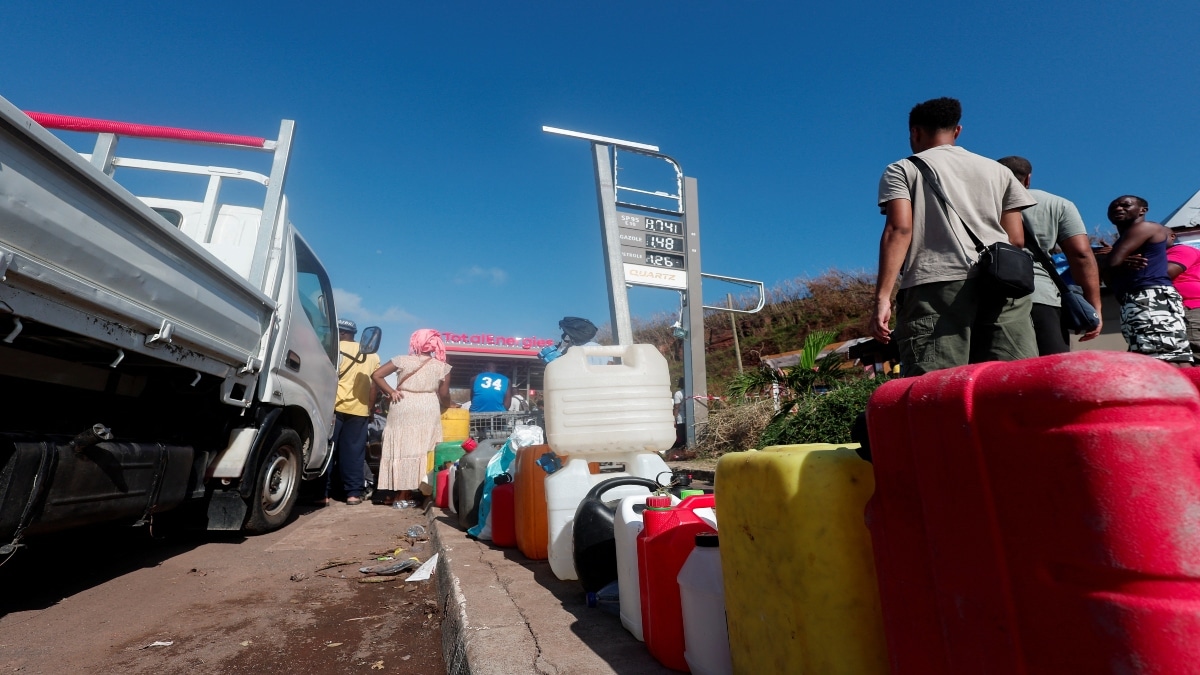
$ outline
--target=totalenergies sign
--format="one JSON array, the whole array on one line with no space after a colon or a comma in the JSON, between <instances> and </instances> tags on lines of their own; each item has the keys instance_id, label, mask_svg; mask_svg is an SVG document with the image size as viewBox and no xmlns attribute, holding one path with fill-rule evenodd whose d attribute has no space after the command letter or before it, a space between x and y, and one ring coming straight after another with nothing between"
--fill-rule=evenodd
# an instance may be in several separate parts
<instances>
[{"instance_id":1,"label":"totalenergies sign","mask_svg":"<svg viewBox=\"0 0 1200 675\"><path fill-rule=\"evenodd\" d=\"M539 350L544 347L556 344L553 339L540 339L536 337L511 337L489 334L459 334L448 332L439 333L447 347L461 346L484 347L527 350Z\"/></svg>"}]
</instances>

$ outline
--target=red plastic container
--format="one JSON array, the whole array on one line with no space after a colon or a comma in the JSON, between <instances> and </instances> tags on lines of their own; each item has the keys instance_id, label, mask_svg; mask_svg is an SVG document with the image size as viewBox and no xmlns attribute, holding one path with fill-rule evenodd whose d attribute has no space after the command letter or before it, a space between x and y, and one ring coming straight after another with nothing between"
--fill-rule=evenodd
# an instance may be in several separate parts
<instances>
[{"instance_id":1,"label":"red plastic container","mask_svg":"<svg viewBox=\"0 0 1200 675\"><path fill-rule=\"evenodd\" d=\"M1116 673L1194 673L1200 657L1200 397L1190 380L1174 368L1140 355L1096 351L958 368L885 384L872 398L867 411L877 488L868 510L892 671L895 675Z\"/></svg>"},{"instance_id":2,"label":"red plastic container","mask_svg":"<svg viewBox=\"0 0 1200 675\"><path fill-rule=\"evenodd\" d=\"M1200 367L1193 367L1191 368L1185 368L1179 369L1179 372L1183 374L1200 390Z\"/></svg>"},{"instance_id":3,"label":"red plastic container","mask_svg":"<svg viewBox=\"0 0 1200 675\"><path fill-rule=\"evenodd\" d=\"M666 667L690 673L684 655L683 621L678 574L695 546L695 534L702 532L715 532L714 528L694 513L694 509L715 507L714 494L690 496L672 508L670 497L649 497L643 516L643 529L637 536L638 565L643 635L646 646L652 655Z\"/></svg>"},{"instance_id":4,"label":"red plastic container","mask_svg":"<svg viewBox=\"0 0 1200 675\"><path fill-rule=\"evenodd\" d=\"M449 468L438 470L436 477L436 487L434 495L434 503L437 508L448 508L449 502L449 491L448 487L449 473Z\"/></svg>"},{"instance_id":5,"label":"red plastic container","mask_svg":"<svg viewBox=\"0 0 1200 675\"><path fill-rule=\"evenodd\" d=\"M508 478L507 482L499 482L493 487L491 500L492 541L494 545L509 548L517 546L516 533L515 506L515 483L505 474L501 474L504 478Z\"/></svg>"}]
</instances>

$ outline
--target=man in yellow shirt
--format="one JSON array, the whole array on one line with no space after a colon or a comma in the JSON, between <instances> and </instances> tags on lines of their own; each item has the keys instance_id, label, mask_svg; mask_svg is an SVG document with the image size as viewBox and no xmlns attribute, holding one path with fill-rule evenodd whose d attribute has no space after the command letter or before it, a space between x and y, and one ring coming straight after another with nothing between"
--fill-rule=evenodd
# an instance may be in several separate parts
<instances>
[{"instance_id":1,"label":"man in yellow shirt","mask_svg":"<svg viewBox=\"0 0 1200 675\"><path fill-rule=\"evenodd\" d=\"M335 405L334 449L336 453L335 460L348 505L361 505L365 482L364 469L368 427L373 411L377 392L370 375L381 365L377 354L362 355L355 339L358 327L352 320L338 319L340 360L338 393ZM326 504L335 468L331 466L326 483Z\"/></svg>"}]
</instances>

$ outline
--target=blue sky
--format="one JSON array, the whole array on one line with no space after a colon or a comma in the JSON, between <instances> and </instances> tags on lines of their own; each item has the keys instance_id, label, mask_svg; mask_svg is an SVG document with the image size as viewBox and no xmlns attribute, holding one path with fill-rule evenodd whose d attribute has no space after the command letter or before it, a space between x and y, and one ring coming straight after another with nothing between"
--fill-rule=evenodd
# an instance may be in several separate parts
<instances>
[{"instance_id":1,"label":"blue sky","mask_svg":"<svg viewBox=\"0 0 1200 675\"><path fill-rule=\"evenodd\" d=\"M985 155L1023 154L1034 163L1033 185L1076 201L1090 229L1106 226L1104 208L1114 196L1131 192L1149 199L1152 218L1162 219L1200 188L1200 54L1194 46L1194 2L1057 2L1053 3L849 2L834 3L716 2L171 3L29 2L9 5L0 28L0 95L25 109L273 137L282 118L297 120L297 138L288 187L292 218L330 270L344 316L385 327L384 358L403 349L413 328L556 338L558 318L572 314L607 322L607 300L588 144L541 133L544 124L659 145L698 180L704 272L776 282L835 268L874 270L881 219L874 204L878 176L886 164L908 154L906 116L913 103L945 94L964 101L962 146ZM678 295L666 290L634 289L636 315L676 310ZM705 287L711 305L729 289Z\"/></svg>"}]
</instances>

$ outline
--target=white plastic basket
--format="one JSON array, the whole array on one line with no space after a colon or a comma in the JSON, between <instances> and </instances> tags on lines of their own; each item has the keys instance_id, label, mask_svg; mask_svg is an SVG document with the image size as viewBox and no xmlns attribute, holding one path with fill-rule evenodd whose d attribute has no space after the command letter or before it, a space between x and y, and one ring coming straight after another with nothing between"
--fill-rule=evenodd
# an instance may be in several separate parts
<instances>
[{"instance_id":1,"label":"white plastic basket","mask_svg":"<svg viewBox=\"0 0 1200 675\"><path fill-rule=\"evenodd\" d=\"M492 412L484 413L470 412L470 436L478 440L500 440L508 438L518 424L538 424L535 416L529 412Z\"/></svg>"}]
</instances>

